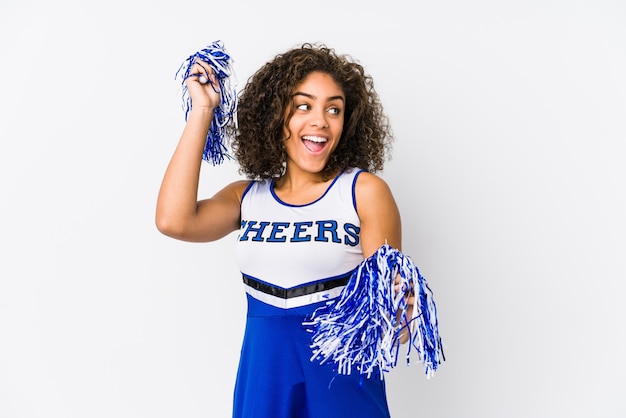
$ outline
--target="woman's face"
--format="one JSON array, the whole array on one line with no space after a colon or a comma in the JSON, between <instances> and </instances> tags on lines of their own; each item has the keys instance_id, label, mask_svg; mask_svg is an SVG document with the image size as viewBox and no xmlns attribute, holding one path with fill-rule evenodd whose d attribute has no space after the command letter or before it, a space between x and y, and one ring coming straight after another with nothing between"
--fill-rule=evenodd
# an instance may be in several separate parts
<instances>
[{"instance_id":1,"label":"woman's face","mask_svg":"<svg viewBox=\"0 0 626 418\"><path fill-rule=\"evenodd\" d=\"M296 169L310 173L319 173L325 167L330 156L337 146L341 136L344 122L345 96L343 91L330 75L320 72L312 72L296 88L292 98L293 114L285 130L286 137L285 146L287 157L287 169L292 170ZM287 109L285 117L289 115L291 109Z\"/></svg>"}]
</instances>

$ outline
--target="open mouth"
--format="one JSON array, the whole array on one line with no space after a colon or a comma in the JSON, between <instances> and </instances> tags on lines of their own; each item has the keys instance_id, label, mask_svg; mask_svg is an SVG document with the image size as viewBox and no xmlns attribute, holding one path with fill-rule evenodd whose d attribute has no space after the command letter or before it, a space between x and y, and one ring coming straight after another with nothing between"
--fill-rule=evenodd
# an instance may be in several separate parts
<instances>
[{"instance_id":1,"label":"open mouth","mask_svg":"<svg viewBox=\"0 0 626 418\"><path fill-rule=\"evenodd\" d=\"M303 136L302 139L304 145L309 151L314 152L318 152L322 150L327 145L328 138L324 137L316 136Z\"/></svg>"}]
</instances>

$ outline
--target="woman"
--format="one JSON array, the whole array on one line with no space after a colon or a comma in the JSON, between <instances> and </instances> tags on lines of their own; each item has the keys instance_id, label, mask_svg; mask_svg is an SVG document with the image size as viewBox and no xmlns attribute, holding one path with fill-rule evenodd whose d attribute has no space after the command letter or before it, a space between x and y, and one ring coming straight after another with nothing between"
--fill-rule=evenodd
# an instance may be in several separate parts
<instances>
[{"instance_id":1,"label":"woman","mask_svg":"<svg viewBox=\"0 0 626 418\"><path fill-rule=\"evenodd\" d=\"M234 396L233 417L389 417L383 378L377 374L365 379L357 375L338 375L332 364L311 361L311 335L303 326L303 321L316 309L337 297L354 268L384 244L401 250L401 225L399 212L389 187L376 173L382 169L393 136L371 78L357 62L322 45L305 44L277 56L258 70L248 81L238 100L237 123L228 126L234 155L248 180L236 181L226 186L209 199L197 200L202 156L208 131L221 95L212 86L218 83L209 66L195 63L191 74L208 74L209 83L203 85L195 75L185 81L193 105L177 147L167 168L158 197L156 223L161 233L180 240L202 242L217 240L238 229L237 257L248 299L248 316Z\"/></svg>"}]
</instances>

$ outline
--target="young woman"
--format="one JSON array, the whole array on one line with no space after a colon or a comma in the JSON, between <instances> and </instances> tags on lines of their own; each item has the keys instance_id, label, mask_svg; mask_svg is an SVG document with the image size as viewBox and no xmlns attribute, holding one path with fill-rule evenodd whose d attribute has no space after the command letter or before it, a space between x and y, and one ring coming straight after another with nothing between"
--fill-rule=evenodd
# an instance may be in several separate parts
<instances>
[{"instance_id":1,"label":"young woman","mask_svg":"<svg viewBox=\"0 0 626 418\"><path fill-rule=\"evenodd\" d=\"M311 360L311 336L302 323L318 307L337 297L354 268L384 244L401 250L401 225L399 212L389 187L376 173L382 170L392 138L391 130L371 78L357 61L322 45L304 44L276 56L249 79L238 99L237 122L228 127L234 156L247 179L230 183L210 198L198 201L198 185L205 140L221 95L212 87L217 81L209 66L196 63L191 74L208 73L209 83L203 85L195 75L185 81L193 105L177 147L165 172L157 203L156 225L163 234L185 241L204 242L217 240L238 229L236 254L248 300L247 322L234 395L233 417L298 417L321 418L344 417L389 417L384 381L378 374L364 379L358 375L338 375L330 362L322 364Z\"/></svg>"}]
</instances>

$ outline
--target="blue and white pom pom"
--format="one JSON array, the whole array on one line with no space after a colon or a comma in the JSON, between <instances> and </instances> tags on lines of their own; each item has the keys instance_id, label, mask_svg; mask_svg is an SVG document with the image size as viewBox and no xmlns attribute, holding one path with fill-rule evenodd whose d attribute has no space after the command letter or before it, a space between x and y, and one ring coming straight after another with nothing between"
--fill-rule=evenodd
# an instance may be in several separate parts
<instances>
[{"instance_id":1,"label":"blue and white pom pom","mask_svg":"<svg viewBox=\"0 0 626 418\"><path fill-rule=\"evenodd\" d=\"M215 109L214 117L209 130L202 159L215 165L221 164L225 158L233 158L229 155L225 142L225 129L231 119L235 117L237 101L236 88L236 81L232 65L232 59L225 49L222 42L218 40L188 57L180 67L176 74L175 78L182 77L182 94L184 115L186 122L192 105L185 81L188 77L197 76L202 84L206 84L209 80L206 74L191 73L191 68L196 61L203 61L211 66L218 81L218 86L212 86L215 90L221 92L220 105Z\"/></svg>"},{"instance_id":2,"label":"blue and white pom pom","mask_svg":"<svg viewBox=\"0 0 626 418\"><path fill-rule=\"evenodd\" d=\"M426 375L429 379L445 359L439 333L436 307L428 284L410 258L385 243L377 252L357 266L339 297L323 307L317 309L304 324L313 334L311 346L313 350L312 361L316 360L321 363L334 362L337 373L347 375L354 370L369 378L376 372L383 379L383 373L396 366L401 347L406 346L406 360L409 365L413 354L424 364ZM411 318L407 315L407 293L416 295ZM394 280L400 275L400 292L394 291ZM400 334L408 332L408 341L401 345Z\"/></svg>"}]
</instances>

